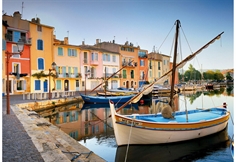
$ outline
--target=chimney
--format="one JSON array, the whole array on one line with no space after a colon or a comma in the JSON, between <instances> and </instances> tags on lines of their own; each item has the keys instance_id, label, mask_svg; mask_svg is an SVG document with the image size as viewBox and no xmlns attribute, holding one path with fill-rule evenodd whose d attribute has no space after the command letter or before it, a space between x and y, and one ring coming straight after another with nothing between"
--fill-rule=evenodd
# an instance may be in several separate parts
<instances>
[{"instance_id":1,"label":"chimney","mask_svg":"<svg viewBox=\"0 0 236 162\"><path fill-rule=\"evenodd\" d=\"M115 40L113 40L113 45L115 42Z\"/></svg>"},{"instance_id":2,"label":"chimney","mask_svg":"<svg viewBox=\"0 0 236 162\"><path fill-rule=\"evenodd\" d=\"M14 12L13 17L21 18L21 15L19 11L15 11L17 12Z\"/></svg>"},{"instance_id":3,"label":"chimney","mask_svg":"<svg viewBox=\"0 0 236 162\"><path fill-rule=\"evenodd\" d=\"M99 39L96 39L96 44L100 43Z\"/></svg>"},{"instance_id":4,"label":"chimney","mask_svg":"<svg viewBox=\"0 0 236 162\"><path fill-rule=\"evenodd\" d=\"M68 37L64 37L64 44L68 45L66 44L70 43L68 41Z\"/></svg>"},{"instance_id":5,"label":"chimney","mask_svg":"<svg viewBox=\"0 0 236 162\"><path fill-rule=\"evenodd\" d=\"M86 42L82 41L82 45L85 45L85 43Z\"/></svg>"}]
</instances>

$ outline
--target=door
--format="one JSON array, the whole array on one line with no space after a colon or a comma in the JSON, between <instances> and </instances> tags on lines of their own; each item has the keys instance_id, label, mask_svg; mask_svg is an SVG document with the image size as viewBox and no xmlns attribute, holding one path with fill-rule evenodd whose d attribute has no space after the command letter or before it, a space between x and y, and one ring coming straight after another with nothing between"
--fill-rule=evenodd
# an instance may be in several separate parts
<instances>
[{"instance_id":1,"label":"door","mask_svg":"<svg viewBox=\"0 0 236 162\"><path fill-rule=\"evenodd\" d=\"M48 80L45 80L43 84L43 90L44 92L48 92Z\"/></svg>"},{"instance_id":2,"label":"door","mask_svg":"<svg viewBox=\"0 0 236 162\"><path fill-rule=\"evenodd\" d=\"M69 80L65 80L64 83L64 91L68 91L69 89Z\"/></svg>"},{"instance_id":3,"label":"door","mask_svg":"<svg viewBox=\"0 0 236 162\"><path fill-rule=\"evenodd\" d=\"M126 88L129 89L129 81L126 81Z\"/></svg>"},{"instance_id":4,"label":"door","mask_svg":"<svg viewBox=\"0 0 236 162\"><path fill-rule=\"evenodd\" d=\"M76 80L76 91L79 91L79 80Z\"/></svg>"}]
</instances>

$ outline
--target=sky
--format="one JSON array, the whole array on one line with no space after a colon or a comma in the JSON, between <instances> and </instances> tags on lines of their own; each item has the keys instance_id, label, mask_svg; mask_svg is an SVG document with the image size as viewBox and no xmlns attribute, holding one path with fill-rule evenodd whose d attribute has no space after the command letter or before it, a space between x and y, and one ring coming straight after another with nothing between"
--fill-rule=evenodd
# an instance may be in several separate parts
<instances>
[{"instance_id":1,"label":"sky","mask_svg":"<svg viewBox=\"0 0 236 162\"><path fill-rule=\"evenodd\" d=\"M69 37L69 44L76 45L81 45L83 40L88 45L94 45L97 39L107 42L115 40L116 43L123 44L128 41L151 53L154 49L163 54L171 56L171 62L173 58L173 40L175 32L174 24L176 20L180 20L181 25L180 34L180 47L178 52L179 56L183 59L199 49L212 39L222 32L224 32L221 38L200 53L191 63L197 70L206 69L230 69L234 68L233 41L233 0L21 0L3 0L2 7L2 12L12 16L15 11L19 11L22 15L22 19L30 20L37 17L40 18L42 24L54 27L55 29L54 33L57 39L62 40L66 37ZM188 69L189 63L183 68ZM23 3L23 11L22 8L22 1Z\"/></svg>"}]
</instances>

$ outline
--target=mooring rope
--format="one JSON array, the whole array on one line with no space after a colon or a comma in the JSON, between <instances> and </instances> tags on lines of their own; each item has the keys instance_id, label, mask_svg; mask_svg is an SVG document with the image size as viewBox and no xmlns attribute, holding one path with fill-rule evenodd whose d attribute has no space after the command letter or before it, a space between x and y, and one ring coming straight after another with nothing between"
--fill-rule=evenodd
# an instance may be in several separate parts
<instances>
[{"instance_id":1,"label":"mooring rope","mask_svg":"<svg viewBox=\"0 0 236 162\"><path fill-rule=\"evenodd\" d=\"M133 124L134 122L132 118L132 121L130 131L128 142L127 149L126 149L125 162L127 161L128 150L129 148L130 139L132 131Z\"/></svg>"}]
</instances>

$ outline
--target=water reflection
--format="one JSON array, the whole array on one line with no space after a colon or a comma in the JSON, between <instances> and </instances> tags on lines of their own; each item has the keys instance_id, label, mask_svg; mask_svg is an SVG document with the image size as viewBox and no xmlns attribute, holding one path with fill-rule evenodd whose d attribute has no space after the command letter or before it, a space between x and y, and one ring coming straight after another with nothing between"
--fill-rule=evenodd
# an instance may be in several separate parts
<instances>
[{"instance_id":1,"label":"water reflection","mask_svg":"<svg viewBox=\"0 0 236 162\"><path fill-rule=\"evenodd\" d=\"M110 117L110 112L109 105L99 104L83 104L82 102L74 104L56 108L38 113L51 121L51 123L59 127L63 131L87 147L94 152L108 161L124 161L126 147L117 147L112 126L112 122ZM226 130L214 135L191 141L176 143L172 144L145 146L130 146L128 154L128 161L147 161L152 158L155 161L170 161L174 160L179 161L183 160L190 161L204 157L210 154L219 154L228 161L232 161L232 157L220 152L229 146L229 140L228 133L232 138L233 132L233 122L229 120L228 127ZM176 95L174 99L175 110L177 111L185 109L183 101L187 100L187 109L192 108L196 109L203 102L205 104L201 107L211 107L213 100L215 106L221 105L225 100L231 113L233 116L233 87L226 87L226 88L209 91L188 92ZM161 104L166 104L157 101L147 102L143 104L134 104L128 105L118 113L125 114L132 114L137 113L139 114L156 113L160 111ZM166 101L165 97L161 97L158 100ZM107 147L108 152L101 151L102 146L105 150ZM91 141L90 146L85 145ZM115 105L118 108L122 105Z\"/></svg>"}]
</instances>

